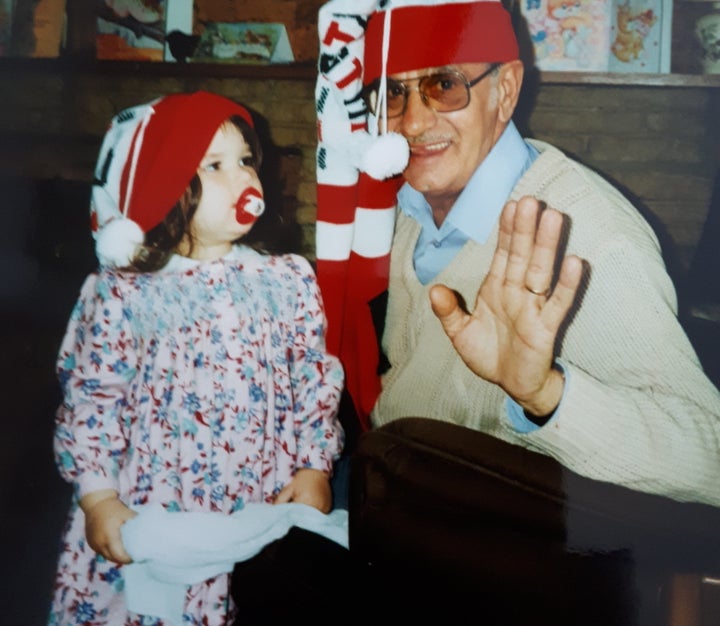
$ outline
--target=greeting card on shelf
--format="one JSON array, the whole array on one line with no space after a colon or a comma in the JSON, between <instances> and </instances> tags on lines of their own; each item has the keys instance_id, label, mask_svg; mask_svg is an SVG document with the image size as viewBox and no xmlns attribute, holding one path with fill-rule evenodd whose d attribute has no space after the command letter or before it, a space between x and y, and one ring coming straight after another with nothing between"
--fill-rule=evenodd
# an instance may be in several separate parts
<instances>
[{"instance_id":1,"label":"greeting card on shelf","mask_svg":"<svg viewBox=\"0 0 720 626\"><path fill-rule=\"evenodd\" d=\"M615 72L654 73L669 73L671 68L671 46L673 9L671 0L615 0L612 18L610 63L608 69Z\"/></svg>"},{"instance_id":2,"label":"greeting card on shelf","mask_svg":"<svg viewBox=\"0 0 720 626\"><path fill-rule=\"evenodd\" d=\"M206 24L196 51L191 60L197 62L262 64L269 63L292 63L294 58L285 25L281 23L259 22L233 22L231 23L212 23Z\"/></svg>"},{"instance_id":3,"label":"greeting card on shelf","mask_svg":"<svg viewBox=\"0 0 720 626\"><path fill-rule=\"evenodd\" d=\"M670 72L670 49L672 14L672 0L545 0L523 0L522 11L525 17L534 49L536 66L541 70L560 71Z\"/></svg>"},{"instance_id":4,"label":"greeting card on shelf","mask_svg":"<svg viewBox=\"0 0 720 626\"><path fill-rule=\"evenodd\" d=\"M558 71L607 71L608 65L612 0L575 0L571 2L567 0L523 0L522 11L525 17L534 48L536 66L541 70Z\"/></svg>"}]
</instances>

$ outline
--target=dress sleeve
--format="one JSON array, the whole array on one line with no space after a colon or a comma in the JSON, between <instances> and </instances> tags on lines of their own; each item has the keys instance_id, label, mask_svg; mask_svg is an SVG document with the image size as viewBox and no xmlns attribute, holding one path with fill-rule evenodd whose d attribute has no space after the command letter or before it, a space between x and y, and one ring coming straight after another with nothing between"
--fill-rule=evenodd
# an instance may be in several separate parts
<instances>
[{"instance_id":1,"label":"dress sleeve","mask_svg":"<svg viewBox=\"0 0 720 626\"><path fill-rule=\"evenodd\" d=\"M308 262L303 257L292 257L297 275L297 304L295 314L295 327L291 367L293 394L293 410L295 417L295 428L298 445L298 468L306 467L331 472L333 460L339 456L344 442L344 434L337 417L344 376L339 359L327 352L325 342L326 319L316 278Z\"/></svg>"},{"instance_id":2,"label":"dress sleeve","mask_svg":"<svg viewBox=\"0 0 720 626\"><path fill-rule=\"evenodd\" d=\"M128 443L122 423L124 409L127 405L128 390L136 372L136 359L126 314L116 279L108 273L90 275L85 282L71 316L59 351L56 368L63 396L62 402L57 411L54 444L55 457L61 475L69 482L74 483L78 497L99 489L114 489L119 491L118 475Z\"/></svg>"}]
</instances>

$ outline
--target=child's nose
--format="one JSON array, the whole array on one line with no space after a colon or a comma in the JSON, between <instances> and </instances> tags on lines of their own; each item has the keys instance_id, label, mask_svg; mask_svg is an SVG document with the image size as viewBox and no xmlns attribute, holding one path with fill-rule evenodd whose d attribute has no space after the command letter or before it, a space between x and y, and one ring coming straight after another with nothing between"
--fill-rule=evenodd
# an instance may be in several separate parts
<instances>
[{"instance_id":1,"label":"child's nose","mask_svg":"<svg viewBox=\"0 0 720 626\"><path fill-rule=\"evenodd\" d=\"M253 167L246 165L238 164L234 169L232 173L233 179L235 181L242 184L247 185L249 181L253 181L257 179L257 175Z\"/></svg>"}]
</instances>

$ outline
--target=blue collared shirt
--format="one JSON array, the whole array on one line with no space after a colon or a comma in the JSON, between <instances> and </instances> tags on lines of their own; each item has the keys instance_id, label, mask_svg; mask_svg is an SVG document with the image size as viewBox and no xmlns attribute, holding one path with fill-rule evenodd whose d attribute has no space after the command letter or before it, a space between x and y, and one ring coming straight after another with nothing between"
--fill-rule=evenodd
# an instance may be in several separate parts
<instances>
[{"instance_id":1,"label":"blue collared shirt","mask_svg":"<svg viewBox=\"0 0 720 626\"><path fill-rule=\"evenodd\" d=\"M418 222L422 229L414 251L414 265L417 276L422 284L427 284L448 265L466 242L470 239L484 245L495 226L503 207L516 183L538 155L537 150L524 141L514 124L511 122L470 180L459 196L440 228L435 225L430 207L423 195L406 183L397 195L400 209Z\"/></svg>"}]
</instances>

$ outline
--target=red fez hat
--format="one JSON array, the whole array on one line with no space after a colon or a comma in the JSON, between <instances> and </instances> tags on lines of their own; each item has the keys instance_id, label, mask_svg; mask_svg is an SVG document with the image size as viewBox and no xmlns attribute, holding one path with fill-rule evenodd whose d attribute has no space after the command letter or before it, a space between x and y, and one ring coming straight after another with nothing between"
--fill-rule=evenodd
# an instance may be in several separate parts
<instances>
[{"instance_id":1,"label":"red fez hat","mask_svg":"<svg viewBox=\"0 0 720 626\"><path fill-rule=\"evenodd\" d=\"M371 14L366 31L364 47L364 72L363 83L368 84L383 74L383 40L387 23L389 39L386 75L432 67L440 67L453 64L485 62L492 63L519 59L519 49L510 14L499 0L478 0L471 2L441 2L400 6Z\"/></svg>"}]
</instances>

